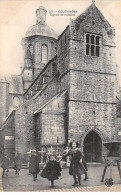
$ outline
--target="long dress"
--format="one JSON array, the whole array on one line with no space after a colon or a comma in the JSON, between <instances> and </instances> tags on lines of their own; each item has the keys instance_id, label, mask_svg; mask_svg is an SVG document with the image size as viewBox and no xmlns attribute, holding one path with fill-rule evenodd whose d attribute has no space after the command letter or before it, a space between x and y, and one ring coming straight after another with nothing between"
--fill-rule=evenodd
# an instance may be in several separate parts
<instances>
[{"instance_id":1,"label":"long dress","mask_svg":"<svg viewBox=\"0 0 121 195\"><path fill-rule=\"evenodd\" d=\"M19 172L22 167L22 161L20 156L16 156L14 159L14 168L15 170L19 170Z\"/></svg>"},{"instance_id":2,"label":"long dress","mask_svg":"<svg viewBox=\"0 0 121 195\"><path fill-rule=\"evenodd\" d=\"M4 170L9 169L10 162L9 158L4 156L2 160L2 162L1 166Z\"/></svg>"},{"instance_id":3,"label":"long dress","mask_svg":"<svg viewBox=\"0 0 121 195\"><path fill-rule=\"evenodd\" d=\"M80 161L81 157L82 159L82 154L80 150L77 148L75 149L70 149L68 153L63 156L65 157L70 156L70 161L69 174L73 176L82 176L80 175L84 174L84 168L81 162Z\"/></svg>"},{"instance_id":4,"label":"long dress","mask_svg":"<svg viewBox=\"0 0 121 195\"><path fill-rule=\"evenodd\" d=\"M60 178L58 177L62 174L60 173L61 171L60 163L55 161L56 160L50 160L47 164L43 170L40 175L41 177L46 178L49 180L55 180Z\"/></svg>"},{"instance_id":5,"label":"long dress","mask_svg":"<svg viewBox=\"0 0 121 195\"><path fill-rule=\"evenodd\" d=\"M37 155L33 155L30 157L29 166L29 172L33 174L35 174L39 173L40 170L39 165L39 159Z\"/></svg>"}]
</instances>

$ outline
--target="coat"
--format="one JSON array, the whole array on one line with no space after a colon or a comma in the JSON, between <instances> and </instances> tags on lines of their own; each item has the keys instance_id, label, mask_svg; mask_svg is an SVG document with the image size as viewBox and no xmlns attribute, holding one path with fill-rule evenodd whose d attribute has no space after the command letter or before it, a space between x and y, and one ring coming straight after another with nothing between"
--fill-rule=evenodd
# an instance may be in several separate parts
<instances>
[{"instance_id":1,"label":"coat","mask_svg":"<svg viewBox=\"0 0 121 195\"><path fill-rule=\"evenodd\" d=\"M14 169L16 170L20 170L22 167L22 161L20 156L16 156L14 159Z\"/></svg>"},{"instance_id":2,"label":"coat","mask_svg":"<svg viewBox=\"0 0 121 195\"><path fill-rule=\"evenodd\" d=\"M1 167L6 170L7 169L9 169L10 163L10 162L9 158L4 156L2 159L2 162Z\"/></svg>"},{"instance_id":3,"label":"coat","mask_svg":"<svg viewBox=\"0 0 121 195\"><path fill-rule=\"evenodd\" d=\"M60 163L55 161L56 160L50 160L47 164L43 170L40 175L41 177L46 178L49 180L54 180L58 179L61 174L61 172L60 174L61 170Z\"/></svg>"},{"instance_id":4,"label":"coat","mask_svg":"<svg viewBox=\"0 0 121 195\"><path fill-rule=\"evenodd\" d=\"M63 156L65 157L70 156L70 161L69 174L73 176L82 176L80 175L84 174L85 171L83 166L81 162L80 161L81 157L82 159L82 154L80 150L77 148L75 149L70 149L70 151L68 153Z\"/></svg>"},{"instance_id":5,"label":"coat","mask_svg":"<svg viewBox=\"0 0 121 195\"><path fill-rule=\"evenodd\" d=\"M31 155L29 163L29 172L33 174L38 173L40 172L39 163L39 159L37 155Z\"/></svg>"}]
</instances>

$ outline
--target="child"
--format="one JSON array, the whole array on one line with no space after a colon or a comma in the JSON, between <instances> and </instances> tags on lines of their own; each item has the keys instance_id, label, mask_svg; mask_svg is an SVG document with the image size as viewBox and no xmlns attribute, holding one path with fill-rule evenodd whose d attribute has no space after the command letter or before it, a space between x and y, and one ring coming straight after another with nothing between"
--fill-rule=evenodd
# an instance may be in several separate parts
<instances>
[{"instance_id":1,"label":"child","mask_svg":"<svg viewBox=\"0 0 121 195\"><path fill-rule=\"evenodd\" d=\"M15 155L14 162L15 175L19 175L19 171L21 170L22 166L22 161L19 153L18 153Z\"/></svg>"},{"instance_id":2,"label":"child","mask_svg":"<svg viewBox=\"0 0 121 195\"><path fill-rule=\"evenodd\" d=\"M4 155L2 159L2 163L1 166L3 170L2 177L4 177L4 175L8 176L8 174L9 170L10 160L7 155Z\"/></svg>"},{"instance_id":3,"label":"child","mask_svg":"<svg viewBox=\"0 0 121 195\"><path fill-rule=\"evenodd\" d=\"M41 177L46 178L50 181L51 181L51 187L54 187L54 180L58 179L61 174L60 175L61 170L60 163L55 160L54 156L50 156L49 162L48 162L43 170L40 175Z\"/></svg>"}]
</instances>

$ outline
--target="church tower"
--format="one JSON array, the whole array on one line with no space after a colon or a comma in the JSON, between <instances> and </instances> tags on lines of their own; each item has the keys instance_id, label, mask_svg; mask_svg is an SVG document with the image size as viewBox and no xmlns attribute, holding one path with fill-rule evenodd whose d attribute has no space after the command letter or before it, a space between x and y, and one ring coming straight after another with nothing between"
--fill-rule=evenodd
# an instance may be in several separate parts
<instances>
[{"instance_id":1,"label":"church tower","mask_svg":"<svg viewBox=\"0 0 121 195\"><path fill-rule=\"evenodd\" d=\"M84 12L73 21L71 22L70 29L70 62L69 66L70 70L70 82L69 105L69 120L68 141L70 142L74 140L78 141L83 149L85 157L87 162L100 162L103 154L107 151L102 143L109 142L113 142L118 140L118 134L116 126L116 97L117 81L116 74L115 51L115 30L109 23L98 9L94 3L94 2L87 8L88 9Z\"/></svg>"},{"instance_id":2,"label":"church tower","mask_svg":"<svg viewBox=\"0 0 121 195\"><path fill-rule=\"evenodd\" d=\"M22 40L22 44L24 52L24 65L22 70L22 74L24 86L24 90L28 89L28 88L33 81L38 75L42 70L48 62L50 60L56 55L57 45L56 47L57 36L53 30L46 24L46 14L47 12L45 8L41 5L36 11L36 25L31 26L26 33L24 38Z\"/></svg>"}]
</instances>

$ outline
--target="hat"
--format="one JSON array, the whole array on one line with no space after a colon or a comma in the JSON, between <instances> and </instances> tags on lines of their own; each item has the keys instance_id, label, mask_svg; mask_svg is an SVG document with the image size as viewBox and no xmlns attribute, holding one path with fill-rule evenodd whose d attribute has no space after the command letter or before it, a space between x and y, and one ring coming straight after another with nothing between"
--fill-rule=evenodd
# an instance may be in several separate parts
<instances>
[{"instance_id":1,"label":"hat","mask_svg":"<svg viewBox=\"0 0 121 195\"><path fill-rule=\"evenodd\" d=\"M54 155L50 155L50 160L55 160L55 156Z\"/></svg>"}]
</instances>

